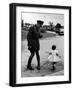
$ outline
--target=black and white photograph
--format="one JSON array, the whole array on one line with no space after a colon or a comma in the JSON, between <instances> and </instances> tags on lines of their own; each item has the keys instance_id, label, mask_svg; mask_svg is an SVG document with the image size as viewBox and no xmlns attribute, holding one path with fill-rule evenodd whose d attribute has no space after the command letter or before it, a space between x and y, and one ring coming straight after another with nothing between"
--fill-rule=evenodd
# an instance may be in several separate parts
<instances>
[{"instance_id":1,"label":"black and white photograph","mask_svg":"<svg viewBox=\"0 0 73 90\"><path fill-rule=\"evenodd\" d=\"M21 54L22 52L21 57L21 77L27 77L44 76L48 75L51 76L64 75L64 16L63 14L51 13L31 13L27 12L29 13L22 12L21 15L22 15L21 18L21 38L22 36L21 41Z\"/></svg>"},{"instance_id":2,"label":"black and white photograph","mask_svg":"<svg viewBox=\"0 0 73 90\"><path fill-rule=\"evenodd\" d=\"M39 85L56 84L71 83L71 47L70 49L71 41L71 7L65 6L44 5L26 4L17 4L13 3L15 4L11 4L10 9L10 49L10 86L22 86Z\"/></svg>"}]
</instances>

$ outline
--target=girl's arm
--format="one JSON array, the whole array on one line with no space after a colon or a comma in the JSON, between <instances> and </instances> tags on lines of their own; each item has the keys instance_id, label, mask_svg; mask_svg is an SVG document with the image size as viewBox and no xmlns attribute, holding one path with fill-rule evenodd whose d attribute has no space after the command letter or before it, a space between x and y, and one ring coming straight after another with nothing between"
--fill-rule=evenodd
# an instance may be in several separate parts
<instances>
[{"instance_id":1,"label":"girl's arm","mask_svg":"<svg viewBox=\"0 0 73 90\"><path fill-rule=\"evenodd\" d=\"M61 57L57 52L56 54L57 56L61 58Z\"/></svg>"},{"instance_id":2,"label":"girl's arm","mask_svg":"<svg viewBox=\"0 0 73 90\"><path fill-rule=\"evenodd\" d=\"M52 55L51 51L50 53L49 51L49 55Z\"/></svg>"}]
</instances>

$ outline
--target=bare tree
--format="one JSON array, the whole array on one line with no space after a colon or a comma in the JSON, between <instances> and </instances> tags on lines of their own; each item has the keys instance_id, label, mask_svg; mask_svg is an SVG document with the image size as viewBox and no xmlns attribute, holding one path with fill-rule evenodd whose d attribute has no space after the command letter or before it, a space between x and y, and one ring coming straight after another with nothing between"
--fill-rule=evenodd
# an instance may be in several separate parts
<instances>
[{"instance_id":1,"label":"bare tree","mask_svg":"<svg viewBox=\"0 0 73 90\"><path fill-rule=\"evenodd\" d=\"M60 23L57 23L55 27L55 30L58 34L60 31L60 30L62 27Z\"/></svg>"},{"instance_id":2,"label":"bare tree","mask_svg":"<svg viewBox=\"0 0 73 90\"><path fill-rule=\"evenodd\" d=\"M53 22L50 21L49 23L49 27L52 32L54 30L54 26Z\"/></svg>"}]
</instances>

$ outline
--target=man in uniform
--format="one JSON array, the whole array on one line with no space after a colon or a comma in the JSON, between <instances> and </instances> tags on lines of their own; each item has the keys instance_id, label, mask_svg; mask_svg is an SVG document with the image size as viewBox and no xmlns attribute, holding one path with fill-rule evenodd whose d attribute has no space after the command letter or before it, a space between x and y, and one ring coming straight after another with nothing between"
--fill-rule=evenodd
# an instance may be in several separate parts
<instances>
[{"instance_id":1,"label":"man in uniform","mask_svg":"<svg viewBox=\"0 0 73 90\"><path fill-rule=\"evenodd\" d=\"M31 61L32 61L34 55L36 54L37 62L38 62L37 69L40 70L40 61L39 48L40 50L39 38L42 38L42 35L40 33L40 27L42 27L43 23L43 21L39 20L37 20L37 24L31 27L30 27L29 31L27 35L28 47L29 52L30 50L31 55L30 55L28 60L27 69L32 70L34 70L31 65Z\"/></svg>"}]
</instances>

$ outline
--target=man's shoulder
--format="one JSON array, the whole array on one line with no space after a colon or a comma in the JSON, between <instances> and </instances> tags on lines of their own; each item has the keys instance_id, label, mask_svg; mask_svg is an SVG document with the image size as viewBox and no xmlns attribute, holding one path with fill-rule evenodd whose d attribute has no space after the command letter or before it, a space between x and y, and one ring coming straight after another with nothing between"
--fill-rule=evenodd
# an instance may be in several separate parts
<instances>
[{"instance_id":1,"label":"man's shoulder","mask_svg":"<svg viewBox=\"0 0 73 90\"><path fill-rule=\"evenodd\" d=\"M34 25L30 27L29 30L31 31L35 31L36 30L36 26Z\"/></svg>"},{"instance_id":2,"label":"man's shoulder","mask_svg":"<svg viewBox=\"0 0 73 90\"><path fill-rule=\"evenodd\" d=\"M34 25L30 27L30 29L34 29L35 27L35 25Z\"/></svg>"}]
</instances>

